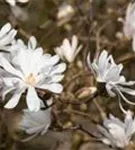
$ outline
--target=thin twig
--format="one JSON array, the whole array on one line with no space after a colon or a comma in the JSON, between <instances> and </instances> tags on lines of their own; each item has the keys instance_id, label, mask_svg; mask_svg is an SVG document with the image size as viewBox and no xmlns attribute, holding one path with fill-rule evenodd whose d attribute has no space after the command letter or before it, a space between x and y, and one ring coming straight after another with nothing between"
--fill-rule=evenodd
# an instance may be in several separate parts
<instances>
[{"instance_id":1,"label":"thin twig","mask_svg":"<svg viewBox=\"0 0 135 150\"><path fill-rule=\"evenodd\" d=\"M88 114L77 110L75 110L71 109L73 110L65 109L64 112L69 113L73 114L71 113L78 115L85 116L83 117L88 117L91 121L92 123L97 124L98 122L91 117L92 116Z\"/></svg>"},{"instance_id":2,"label":"thin twig","mask_svg":"<svg viewBox=\"0 0 135 150\"><path fill-rule=\"evenodd\" d=\"M97 56L100 50L100 35L101 33L105 28L109 23L110 25L110 21L105 22L101 27L100 27L96 33L96 54L95 52L96 56Z\"/></svg>"},{"instance_id":3,"label":"thin twig","mask_svg":"<svg viewBox=\"0 0 135 150\"><path fill-rule=\"evenodd\" d=\"M31 35L26 32L26 31L21 28L19 28L18 32L22 35L27 39L29 39Z\"/></svg>"},{"instance_id":4,"label":"thin twig","mask_svg":"<svg viewBox=\"0 0 135 150\"><path fill-rule=\"evenodd\" d=\"M93 99L93 102L98 110L100 114L102 119L104 120L106 118L106 114L102 108L99 104L96 99Z\"/></svg>"},{"instance_id":5,"label":"thin twig","mask_svg":"<svg viewBox=\"0 0 135 150\"><path fill-rule=\"evenodd\" d=\"M96 140L96 136L92 133L83 128L80 124L79 127L77 129L84 132L84 133L88 134L88 135Z\"/></svg>"},{"instance_id":6,"label":"thin twig","mask_svg":"<svg viewBox=\"0 0 135 150\"><path fill-rule=\"evenodd\" d=\"M60 98L57 98L58 101L65 104L79 105L80 105L84 103L86 103L86 104L93 100L94 99L98 96L98 92L96 91L95 93L91 95L88 99L82 100L81 101L77 100L77 99L73 101L69 101L68 99L68 101L64 100L59 97Z\"/></svg>"}]
</instances>

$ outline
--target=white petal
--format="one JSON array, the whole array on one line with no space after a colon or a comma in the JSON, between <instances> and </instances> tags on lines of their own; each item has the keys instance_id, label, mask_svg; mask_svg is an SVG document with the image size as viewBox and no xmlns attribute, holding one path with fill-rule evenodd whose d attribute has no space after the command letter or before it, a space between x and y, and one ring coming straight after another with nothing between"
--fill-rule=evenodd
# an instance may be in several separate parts
<instances>
[{"instance_id":1,"label":"white petal","mask_svg":"<svg viewBox=\"0 0 135 150\"><path fill-rule=\"evenodd\" d=\"M48 91L49 90L55 93L61 93L63 90L63 86L62 85L57 83L52 83L54 84L50 84L48 87Z\"/></svg>"},{"instance_id":2,"label":"white petal","mask_svg":"<svg viewBox=\"0 0 135 150\"><path fill-rule=\"evenodd\" d=\"M0 66L4 68L7 72L9 72L14 75L19 76L21 78L23 78L22 74L20 73L22 72L20 72L14 68L13 67L5 58L1 56L0 59Z\"/></svg>"},{"instance_id":3,"label":"white petal","mask_svg":"<svg viewBox=\"0 0 135 150\"><path fill-rule=\"evenodd\" d=\"M52 65L56 65L54 64L58 63L59 59L60 59L58 55L56 55L52 56L49 60L49 64Z\"/></svg>"},{"instance_id":4,"label":"white petal","mask_svg":"<svg viewBox=\"0 0 135 150\"><path fill-rule=\"evenodd\" d=\"M38 111L40 108L40 100L34 88L33 87L29 87L28 90L27 94L26 99L27 104L30 111Z\"/></svg>"},{"instance_id":5,"label":"white petal","mask_svg":"<svg viewBox=\"0 0 135 150\"><path fill-rule=\"evenodd\" d=\"M104 77L108 83L110 81L115 82L119 81L120 77L119 72L120 72L118 66L111 66L107 71L104 76Z\"/></svg>"},{"instance_id":6,"label":"white petal","mask_svg":"<svg viewBox=\"0 0 135 150\"><path fill-rule=\"evenodd\" d=\"M9 3L9 5L14 6L16 5L16 1L14 0L6 0L7 3Z\"/></svg>"},{"instance_id":7,"label":"white petal","mask_svg":"<svg viewBox=\"0 0 135 150\"><path fill-rule=\"evenodd\" d=\"M113 91L113 86L111 84L107 83L106 85L106 89L108 93L111 97L115 97L116 95Z\"/></svg>"},{"instance_id":8,"label":"white petal","mask_svg":"<svg viewBox=\"0 0 135 150\"><path fill-rule=\"evenodd\" d=\"M2 79L4 83L7 87L11 87L15 86L16 83L20 83L19 82L18 78L12 77L13 76L9 77L6 77L2 78Z\"/></svg>"},{"instance_id":9,"label":"white petal","mask_svg":"<svg viewBox=\"0 0 135 150\"><path fill-rule=\"evenodd\" d=\"M33 127L26 130L27 135L28 134L32 134L39 133L44 129L44 125L41 126Z\"/></svg>"},{"instance_id":10,"label":"white petal","mask_svg":"<svg viewBox=\"0 0 135 150\"><path fill-rule=\"evenodd\" d=\"M37 44L36 38L33 36L31 36L28 43L28 48L31 49L35 49Z\"/></svg>"},{"instance_id":11,"label":"white petal","mask_svg":"<svg viewBox=\"0 0 135 150\"><path fill-rule=\"evenodd\" d=\"M66 69L66 64L65 63L61 63L57 65L52 68L51 75L58 74L64 72Z\"/></svg>"},{"instance_id":12,"label":"white petal","mask_svg":"<svg viewBox=\"0 0 135 150\"><path fill-rule=\"evenodd\" d=\"M41 133L41 135L43 135L47 132L50 125L50 123L46 123L48 124L44 127L44 129Z\"/></svg>"},{"instance_id":13,"label":"white petal","mask_svg":"<svg viewBox=\"0 0 135 150\"><path fill-rule=\"evenodd\" d=\"M77 47L78 43L78 40L77 36L74 35L72 38L72 50L75 51Z\"/></svg>"},{"instance_id":14,"label":"white petal","mask_svg":"<svg viewBox=\"0 0 135 150\"><path fill-rule=\"evenodd\" d=\"M89 66L90 70L93 74L96 79L96 75L94 70L92 66L92 64L90 58L90 53L88 53L87 60L88 68Z\"/></svg>"},{"instance_id":15,"label":"white petal","mask_svg":"<svg viewBox=\"0 0 135 150\"><path fill-rule=\"evenodd\" d=\"M61 93L63 90L63 86L61 84L57 83L53 83L51 84L46 84L39 86L37 86L37 88L44 89L46 89L52 92L60 94L58 93Z\"/></svg>"},{"instance_id":16,"label":"white petal","mask_svg":"<svg viewBox=\"0 0 135 150\"><path fill-rule=\"evenodd\" d=\"M135 81L128 81L128 82L126 82L126 79L122 80L122 82L120 82L120 85L125 85L125 86L132 86L132 85L135 85ZM124 77L125 78L125 77Z\"/></svg>"},{"instance_id":17,"label":"white petal","mask_svg":"<svg viewBox=\"0 0 135 150\"><path fill-rule=\"evenodd\" d=\"M109 139L105 138L101 138L102 142L107 145L111 145L111 141Z\"/></svg>"},{"instance_id":18,"label":"white petal","mask_svg":"<svg viewBox=\"0 0 135 150\"><path fill-rule=\"evenodd\" d=\"M6 95L10 92L16 88L14 87L9 87L2 89L2 100L5 100Z\"/></svg>"},{"instance_id":19,"label":"white petal","mask_svg":"<svg viewBox=\"0 0 135 150\"><path fill-rule=\"evenodd\" d=\"M24 89L17 89L12 97L6 104L4 107L5 108L10 109L16 107L16 106L18 103L22 94L24 91Z\"/></svg>"},{"instance_id":20,"label":"white petal","mask_svg":"<svg viewBox=\"0 0 135 150\"><path fill-rule=\"evenodd\" d=\"M108 52L104 50L105 51L102 51L99 57L99 67L101 71L105 69L104 66L105 68L106 59L107 61Z\"/></svg>"},{"instance_id":21,"label":"white petal","mask_svg":"<svg viewBox=\"0 0 135 150\"><path fill-rule=\"evenodd\" d=\"M16 0L19 1L21 3L26 3L30 0Z\"/></svg>"},{"instance_id":22,"label":"white petal","mask_svg":"<svg viewBox=\"0 0 135 150\"><path fill-rule=\"evenodd\" d=\"M65 58L69 61L67 62L72 62L73 61L73 57L74 51L72 48L68 39L64 39L62 47Z\"/></svg>"},{"instance_id":23,"label":"white petal","mask_svg":"<svg viewBox=\"0 0 135 150\"><path fill-rule=\"evenodd\" d=\"M120 91L121 91L130 95L135 96L135 90L131 89L132 88L121 87L119 86Z\"/></svg>"},{"instance_id":24,"label":"white petal","mask_svg":"<svg viewBox=\"0 0 135 150\"><path fill-rule=\"evenodd\" d=\"M60 47L56 47L54 50L56 54L58 54L61 59L64 59L63 49Z\"/></svg>"},{"instance_id":25,"label":"white petal","mask_svg":"<svg viewBox=\"0 0 135 150\"><path fill-rule=\"evenodd\" d=\"M11 30L11 25L12 24L8 23L6 24L1 28L0 33L0 38L2 38L5 34Z\"/></svg>"},{"instance_id":26,"label":"white petal","mask_svg":"<svg viewBox=\"0 0 135 150\"><path fill-rule=\"evenodd\" d=\"M103 141L105 138L109 140L108 141L106 144L115 145L115 143L114 143L112 135L109 133L107 129L99 125L97 125L98 130L102 133L100 134L104 136L103 139L101 136L101 141L105 142ZM110 141L110 142L109 143L109 141Z\"/></svg>"},{"instance_id":27,"label":"white petal","mask_svg":"<svg viewBox=\"0 0 135 150\"><path fill-rule=\"evenodd\" d=\"M52 78L52 82L60 82L64 77L64 75L53 75Z\"/></svg>"},{"instance_id":28,"label":"white petal","mask_svg":"<svg viewBox=\"0 0 135 150\"><path fill-rule=\"evenodd\" d=\"M117 88L118 92L124 101L129 104L134 105L135 105L135 102L132 102L127 99L122 93L123 92L119 91L119 88L118 90Z\"/></svg>"},{"instance_id":29,"label":"white petal","mask_svg":"<svg viewBox=\"0 0 135 150\"><path fill-rule=\"evenodd\" d=\"M7 45L11 43L14 38L15 34L16 36L17 31L13 29L10 31L10 32L1 39L0 40L0 45L2 46L3 45Z\"/></svg>"},{"instance_id":30,"label":"white petal","mask_svg":"<svg viewBox=\"0 0 135 150\"><path fill-rule=\"evenodd\" d=\"M63 50L65 57L69 51L69 54L72 50L70 43L68 39L64 39L63 42L62 47L64 51Z\"/></svg>"}]
</instances>

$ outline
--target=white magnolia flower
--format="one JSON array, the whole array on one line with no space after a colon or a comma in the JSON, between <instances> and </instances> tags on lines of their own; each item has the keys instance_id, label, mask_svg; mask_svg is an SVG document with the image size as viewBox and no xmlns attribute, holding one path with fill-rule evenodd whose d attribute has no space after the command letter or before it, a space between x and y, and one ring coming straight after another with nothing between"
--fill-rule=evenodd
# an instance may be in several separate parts
<instances>
[{"instance_id":1,"label":"white magnolia flower","mask_svg":"<svg viewBox=\"0 0 135 150\"><path fill-rule=\"evenodd\" d=\"M115 97L116 95L116 94L120 97L126 102L130 104L135 105L135 103L131 102L125 97L123 93L125 93L131 95L135 95L135 90L134 90L129 87L135 84L135 82L131 81L127 82L124 76L120 75L123 68L123 65L121 64L118 65L115 63L113 58L112 55L108 55L108 52L104 50L100 55L99 58L94 59L93 63L91 63L89 59L90 57L90 55L88 55L87 61L89 66L95 77L97 81L97 82L101 83L105 83L105 87L108 93L111 97ZM122 110L124 111L122 107L121 103L119 103ZM119 99L120 101L120 98Z\"/></svg>"},{"instance_id":2,"label":"white magnolia flower","mask_svg":"<svg viewBox=\"0 0 135 150\"><path fill-rule=\"evenodd\" d=\"M9 51L11 44L14 39L16 34L17 34L17 31L14 29L12 27L10 23L5 24L1 29L0 32L0 50L2 50Z\"/></svg>"},{"instance_id":3,"label":"white magnolia flower","mask_svg":"<svg viewBox=\"0 0 135 150\"><path fill-rule=\"evenodd\" d=\"M61 46L56 48L55 51L61 58L66 60L70 63L74 61L75 58L80 51L82 47L82 46L81 44L78 48L78 40L77 36L73 36L72 39L71 44L70 41L68 39L64 39L62 45Z\"/></svg>"},{"instance_id":4,"label":"white magnolia flower","mask_svg":"<svg viewBox=\"0 0 135 150\"><path fill-rule=\"evenodd\" d=\"M23 114L24 112L23 117L19 124L19 128L27 133L27 134L32 135L32 136L27 139L27 140L32 138L38 135L38 134L42 135L45 134L50 126L51 122L51 108L47 108L46 110L40 110L36 112L32 112L27 109L24 109L23 112ZM50 99L51 101L53 100L51 99Z\"/></svg>"},{"instance_id":5,"label":"white magnolia flower","mask_svg":"<svg viewBox=\"0 0 135 150\"><path fill-rule=\"evenodd\" d=\"M126 37L130 39L131 38L132 38L135 33L135 20L134 22L135 18L135 3L129 3L128 8L127 6L126 17L124 23L124 33Z\"/></svg>"},{"instance_id":6,"label":"white magnolia flower","mask_svg":"<svg viewBox=\"0 0 135 150\"><path fill-rule=\"evenodd\" d=\"M117 118L110 114L109 118L106 118L103 122L103 126L98 125L98 128L102 135L101 140L104 143L108 145L111 145L113 147L123 148L129 144L133 134L135 133L135 117L133 120L133 115L131 111L127 111L124 122L123 122Z\"/></svg>"},{"instance_id":7,"label":"white magnolia flower","mask_svg":"<svg viewBox=\"0 0 135 150\"><path fill-rule=\"evenodd\" d=\"M17 51L15 50L11 52L10 57L10 61L8 61L5 57L1 56L0 57L0 66L4 68L1 71L3 74L2 79L5 85L2 92L3 97L4 99L5 95L12 91L13 92L13 96L11 98L4 107L9 109L13 108L17 105L22 94L24 92L27 90L26 100L28 107L30 111L38 111L40 108L40 99L37 94L35 88L46 90L48 90L54 93L61 93L63 89L63 87L59 82L63 79L64 75L62 75L62 74L66 68L66 67L65 63L62 63L58 64L59 60L59 59L58 55L52 56L49 54L43 54L43 49L39 47L40 48L36 48L37 42L36 44L36 39L33 37L31 37L28 43L27 47L22 44L22 48L20 45L20 49ZM4 74L3 72L4 69L5 73Z\"/></svg>"}]
</instances>

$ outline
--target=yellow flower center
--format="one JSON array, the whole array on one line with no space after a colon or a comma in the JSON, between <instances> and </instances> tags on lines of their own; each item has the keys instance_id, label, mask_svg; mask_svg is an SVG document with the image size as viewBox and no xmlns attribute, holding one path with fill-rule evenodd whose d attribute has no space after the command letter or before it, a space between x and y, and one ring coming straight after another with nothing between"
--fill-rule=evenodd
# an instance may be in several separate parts
<instances>
[{"instance_id":1,"label":"yellow flower center","mask_svg":"<svg viewBox=\"0 0 135 150\"><path fill-rule=\"evenodd\" d=\"M30 72L29 76L27 76L25 80L26 84L28 84L32 86L34 86L36 83L36 76L31 73Z\"/></svg>"}]
</instances>

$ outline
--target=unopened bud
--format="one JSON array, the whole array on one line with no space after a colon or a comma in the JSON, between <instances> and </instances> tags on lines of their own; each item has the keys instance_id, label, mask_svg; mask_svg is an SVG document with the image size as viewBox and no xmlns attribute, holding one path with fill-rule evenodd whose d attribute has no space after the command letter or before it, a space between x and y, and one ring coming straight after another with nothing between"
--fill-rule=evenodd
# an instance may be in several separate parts
<instances>
[{"instance_id":1,"label":"unopened bud","mask_svg":"<svg viewBox=\"0 0 135 150\"><path fill-rule=\"evenodd\" d=\"M77 93L79 93L77 97L79 99L83 99L89 96L94 94L97 90L97 88L95 87L87 87L80 89L81 90Z\"/></svg>"}]
</instances>

